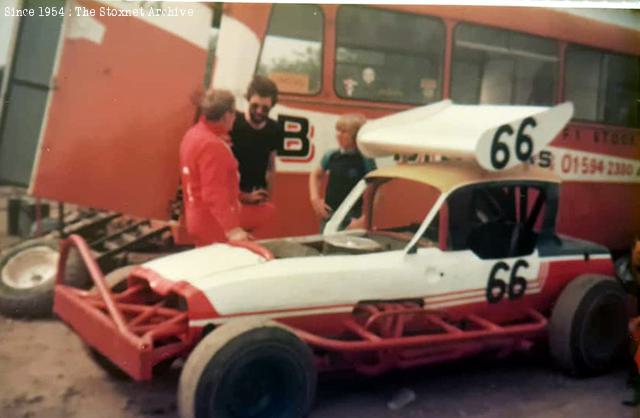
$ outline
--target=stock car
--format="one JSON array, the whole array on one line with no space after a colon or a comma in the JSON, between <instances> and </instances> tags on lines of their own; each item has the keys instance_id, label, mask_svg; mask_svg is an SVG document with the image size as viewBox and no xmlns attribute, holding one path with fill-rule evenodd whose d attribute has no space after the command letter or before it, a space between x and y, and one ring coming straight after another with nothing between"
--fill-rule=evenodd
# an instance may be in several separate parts
<instances>
[{"instance_id":1,"label":"stock car","mask_svg":"<svg viewBox=\"0 0 640 418\"><path fill-rule=\"evenodd\" d=\"M597 244L559 235L554 230L561 184L553 172L527 163L532 154L557 134L571 116L570 103L553 108L461 106L445 103L388 117L364 126L358 144L368 155L376 156L393 151L407 154L426 149L454 156L437 162L390 164L368 174L350 193L320 235L249 242L219 243L163 257L129 268L124 275L113 273L105 279L81 238L72 236L62 244L53 310L91 347L136 380L147 380L174 358L186 358L177 392L180 417L303 417L310 411L318 372L347 369L368 375L462 358L489 350L503 354L547 339L556 363L571 374L590 374L606 371L617 358L627 339L625 297L607 249ZM95 291L84 291L65 284L64 260L73 246L78 250L95 282ZM446 132L460 133L459 115L476 115L464 129L471 145L447 149ZM345 228L355 206L362 206L362 217ZM109 287L124 276L126 282Z\"/></svg>"}]
</instances>

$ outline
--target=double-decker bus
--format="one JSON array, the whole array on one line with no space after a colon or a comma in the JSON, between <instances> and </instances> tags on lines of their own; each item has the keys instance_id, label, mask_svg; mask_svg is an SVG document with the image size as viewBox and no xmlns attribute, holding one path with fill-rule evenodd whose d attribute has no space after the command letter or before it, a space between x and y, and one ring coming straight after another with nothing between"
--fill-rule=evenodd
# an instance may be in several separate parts
<instances>
[{"instance_id":1,"label":"double-decker bus","mask_svg":"<svg viewBox=\"0 0 640 418\"><path fill-rule=\"evenodd\" d=\"M166 220L178 183L178 145L195 114L190 96L206 77L208 85L233 91L241 109L247 104L242 97L254 73L270 77L279 86L280 100L270 114L285 127L285 137L277 159L274 198L278 211L271 235L298 235L319 230L308 199L308 175L328 149L335 147L335 122L341 114L358 112L370 119L446 99L463 104L551 105L567 101L574 103L574 121L531 162L554 171L564 179L558 222L559 232L601 243L614 250L624 250L640 230L640 160L639 100L640 15L636 11L618 10L406 5L208 4L89 1L78 0L69 14L71 3L60 3L66 14L47 22L51 36L35 38L29 32L37 18L20 18L4 83L5 106L0 131L0 179L13 183L28 185L35 196ZM35 72L32 60L47 61ZM18 106L29 99L28 115ZM393 164L394 160L379 160L378 165ZM106 13L107 8L119 11L113 15ZM45 38L51 48L40 46Z\"/></svg>"}]
</instances>

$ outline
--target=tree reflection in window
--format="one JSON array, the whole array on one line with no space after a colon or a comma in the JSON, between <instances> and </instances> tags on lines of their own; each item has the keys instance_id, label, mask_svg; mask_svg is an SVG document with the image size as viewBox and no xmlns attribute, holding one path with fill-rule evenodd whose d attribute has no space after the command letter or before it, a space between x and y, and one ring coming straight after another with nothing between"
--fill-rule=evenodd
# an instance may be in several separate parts
<instances>
[{"instance_id":1,"label":"tree reflection in window","mask_svg":"<svg viewBox=\"0 0 640 418\"><path fill-rule=\"evenodd\" d=\"M273 8L269 26L261 51L257 73L269 77L277 84L280 91L285 93L312 94L319 92L321 85L321 69L323 18L321 9L315 5L276 4Z\"/></svg>"}]
</instances>

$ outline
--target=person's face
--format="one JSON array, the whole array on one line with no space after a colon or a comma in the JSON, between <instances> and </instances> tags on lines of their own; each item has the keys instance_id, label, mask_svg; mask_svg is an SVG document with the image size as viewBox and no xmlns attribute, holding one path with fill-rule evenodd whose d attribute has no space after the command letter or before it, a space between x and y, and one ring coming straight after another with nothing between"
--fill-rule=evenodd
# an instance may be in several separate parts
<instances>
[{"instance_id":1,"label":"person's face","mask_svg":"<svg viewBox=\"0 0 640 418\"><path fill-rule=\"evenodd\" d=\"M363 80L366 84L370 84L374 82L375 80L375 73L373 69L371 68L365 68L363 71L362 76Z\"/></svg>"},{"instance_id":2,"label":"person's face","mask_svg":"<svg viewBox=\"0 0 640 418\"><path fill-rule=\"evenodd\" d=\"M273 105L271 97L265 97L257 95L254 95L249 98L249 117L252 123L257 124L263 123L268 118L268 114L271 109Z\"/></svg>"},{"instance_id":3,"label":"person's face","mask_svg":"<svg viewBox=\"0 0 640 418\"><path fill-rule=\"evenodd\" d=\"M236 115L236 110L234 106L230 111L226 112L222 120L227 131L227 132L232 130L235 121Z\"/></svg>"},{"instance_id":4,"label":"person's face","mask_svg":"<svg viewBox=\"0 0 640 418\"><path fill-rule=\"evenodd\" d=\"M339 147L344 150L351 150L355 149L356 145L355 138L352 131L343 127L336 127L336 137Z\"/></svg>"}]
</instances>

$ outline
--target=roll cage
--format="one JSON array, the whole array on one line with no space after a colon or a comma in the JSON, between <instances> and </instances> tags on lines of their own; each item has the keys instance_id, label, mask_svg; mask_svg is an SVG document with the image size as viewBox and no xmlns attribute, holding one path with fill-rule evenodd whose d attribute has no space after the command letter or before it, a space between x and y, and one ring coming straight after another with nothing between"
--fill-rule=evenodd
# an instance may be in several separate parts
<instances>
[{"instance_id":1,"label":"roll cage","mask_svg":"<svg viewBox=\"0 0 640 418\"><path fill-rule=\"evenodd\" d=\"M441 193L419 222L385 229L390 232L413 233L412 238L407 241L404 251L408 253L415 252L424 239L433 242L442 250L457 250L470 249L480 258L514 257L530 254L534 250L538 234L555 235L555 220L558 204L558 184L553 182L514 179L466 184ZM394 179L392 178L373 177L362 180L347 197L331 219L322 233L329 235L347 227L348 223L345 219L358 201L363 200L364 228L371 233L377 230L372 223L376 208L377 193L382 185ZM425 187L433 187L428 183L423 183Z\"/></svg>"}]
</instances>

